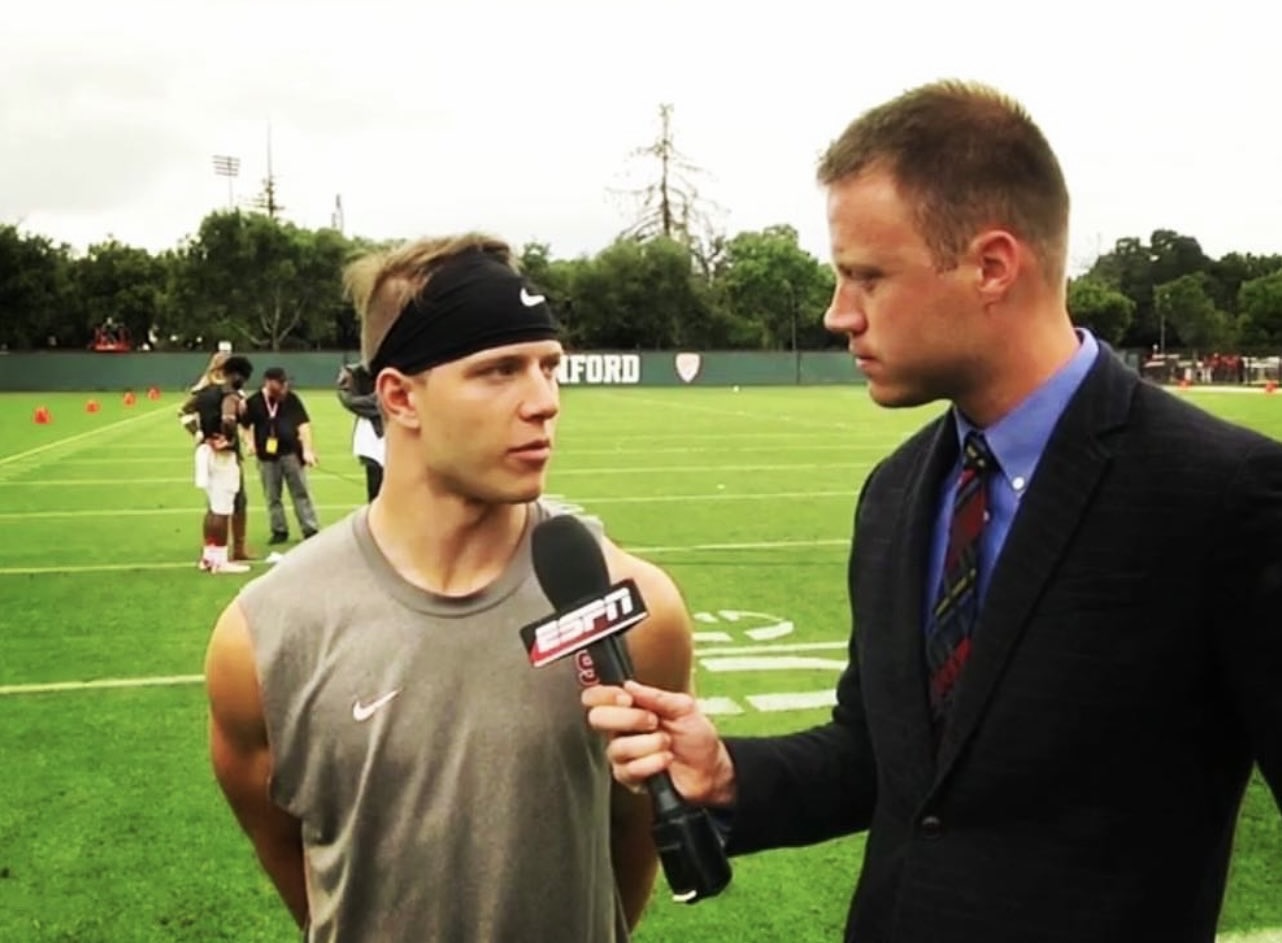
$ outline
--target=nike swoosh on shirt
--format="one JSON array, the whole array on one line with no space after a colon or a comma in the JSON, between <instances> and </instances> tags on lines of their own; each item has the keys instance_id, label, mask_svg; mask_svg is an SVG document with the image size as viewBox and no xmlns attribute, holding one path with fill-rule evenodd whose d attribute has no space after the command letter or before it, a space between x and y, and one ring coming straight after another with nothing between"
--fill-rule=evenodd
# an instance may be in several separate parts
<instances>
[{"instance_id":1,"label":"nike swoosh on shirt","mask_svg":"<svg viewBox=\"0 0 1282 943\"><path fill-rule=\"evenodd\" d=\"M532 295L523 287L520 292L520 299L523 304L528 307L536 306L545 302L545 296L541 295Z\"/></svg>"},{"instance_id":2,"label":"nike swoosh on shirt","mask_svg":"<svg viewBox=\"0 0 1282 943\"><path fill-rule=\"evenodd\" d=\"M368 719L399 694L400 689L397 689L367 704L362 704L358 701L353 705L352 716L358 722L362 722Z\"/></svg>"}]
</instances>

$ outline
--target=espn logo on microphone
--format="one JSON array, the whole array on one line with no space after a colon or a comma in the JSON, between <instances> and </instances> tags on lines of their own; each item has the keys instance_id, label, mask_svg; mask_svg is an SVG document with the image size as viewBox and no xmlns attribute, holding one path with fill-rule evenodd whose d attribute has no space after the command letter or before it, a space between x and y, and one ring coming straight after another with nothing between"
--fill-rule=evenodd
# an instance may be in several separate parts
<instances>
[{"instance_id":1,"label":"espn logo on microphone","mask_svg":"<svg viewBox=\"0 0 1282 943\"><path fill-rule=\"evenodd\" d=\"M626 580L613 586L602 595L576 603L573 609L525 626L520 633L533 667L541 667L631 627L645 619L648 614L636 585L632 580Z\"/></svg>"}]
</instances>

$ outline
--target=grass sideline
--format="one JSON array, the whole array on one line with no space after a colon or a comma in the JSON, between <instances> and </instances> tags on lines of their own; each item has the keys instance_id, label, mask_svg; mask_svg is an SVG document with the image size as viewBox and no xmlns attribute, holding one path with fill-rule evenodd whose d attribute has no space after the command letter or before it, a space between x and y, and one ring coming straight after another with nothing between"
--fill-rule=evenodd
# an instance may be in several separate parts
<instances>
[{"instance_id":1,"label":"grass sideline","mask_svg":"<svg viewBox=\"0 0 1282 943\"><path fill-rule=\"evenodd\" d=\"M174 418L176 395L128 406L106 394L0 395L0 529L0 758L0 940L24 943L155 941L264 941L294 938L290 924L218 794L205 757L204 700L198 676L211 621L244 579L208 577L193 568L201 497L190 485L190 450ZM569 388L549 490L603 517L613 538L664 565L677 579L696 618L698 690L725 710L718 722L730 734L765 734L795 730L827 718L825 708L767 710L830 692L847 632L843 572L853 499L872 464L938 408L898 412L878 410L858 388L622 390ZM794 943L838 940L863 845L859 837L736 860L736 882L721 898L693 907L676 906L659 889L636 940L788 939ZM1282 922L1282 823L1267 789L1255 781L1242 814L1221 928L1236 941L1277 939ZM302 391L314 418L322 464L311 478L324 523L332 523L363 498L363 479L348 447L351 423L328 391ZM1282 439L1282 396L1183 394L1216 412ZM249 475L252 543L262 552L267 530L258 483ZM31 422L40 404L54 415L50 426ZM83 410L89 397L102 404L96 415Z\"/></svg>"}]
</instances>

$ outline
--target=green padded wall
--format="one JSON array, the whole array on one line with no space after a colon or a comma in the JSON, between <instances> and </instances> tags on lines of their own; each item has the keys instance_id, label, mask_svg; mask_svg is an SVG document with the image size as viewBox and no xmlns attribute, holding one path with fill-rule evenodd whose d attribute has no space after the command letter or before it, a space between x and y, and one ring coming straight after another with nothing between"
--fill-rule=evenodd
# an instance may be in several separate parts
<instances>
[{"instance_id":1,"label":"green padded wall","mask_svg":"<svg viewBox=\"0 0 1282 943\"><path fill-rule=\"evenodd\" d=\"M560 377L563 385L724 386L773 386L858 383L863 381L849 356L842 352L665 352L571 352L563 361ZM171 391L186 388L196 381L209 359L208 353L127 353L43 352L0 354L0 391L82 391L145 390L152 386ZM283 366L299 388L321 388L333 386L341 363L357 360L356 352L245 352L255 366L255 377L269 366Z\"/></svg>"}]
</instances>

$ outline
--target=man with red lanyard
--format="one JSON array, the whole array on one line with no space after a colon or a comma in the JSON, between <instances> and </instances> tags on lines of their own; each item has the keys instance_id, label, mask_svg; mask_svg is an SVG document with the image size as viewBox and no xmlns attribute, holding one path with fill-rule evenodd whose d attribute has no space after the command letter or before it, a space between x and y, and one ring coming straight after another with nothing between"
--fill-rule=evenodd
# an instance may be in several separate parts
<instances>
[{"instance_id":1,"label":"man with red lanyard","mask_svg":"<svg viewBox=\"0 0 1282 943\"><path fill-rule=\"evenodd\" d=\"M282 484L288 488L303 537L308 538L318 532L319 526L307 483L305 467L317 464L311 436L310 418L300 398L288 388L286 373L282 367L272 367L265 371L263 388L248 398L240 423L251 433L245 437L246 452L256 457L270 518L271 533L270 544L278 545L289 541L288 525L282 501Z\"/></svg>"}]
</instances>

